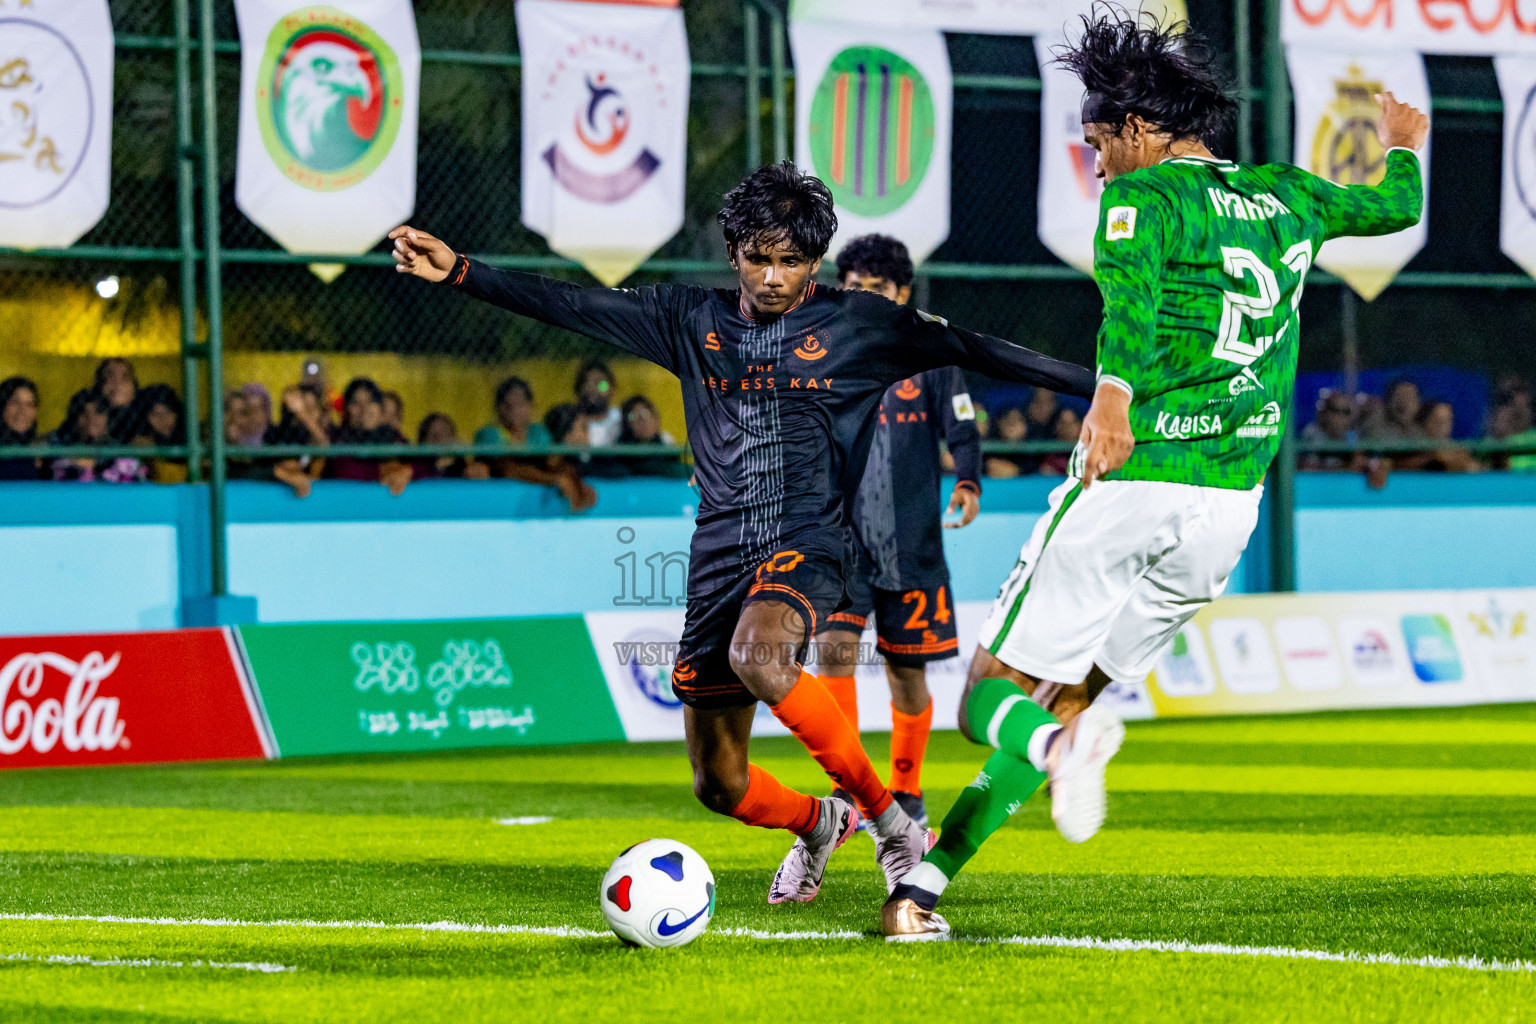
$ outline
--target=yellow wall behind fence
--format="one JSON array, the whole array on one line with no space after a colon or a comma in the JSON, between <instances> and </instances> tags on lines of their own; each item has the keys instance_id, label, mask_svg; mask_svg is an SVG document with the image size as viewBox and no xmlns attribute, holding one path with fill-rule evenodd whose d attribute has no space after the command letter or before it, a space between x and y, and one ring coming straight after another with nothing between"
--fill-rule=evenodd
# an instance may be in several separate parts
<instances>
[{"instance_id":1,"label":"yellow wall behind fence","mask_svg":"<svg viewBox=\"0 0 1536 1024\"><path fill-rule=\"evenodd\" d=\"M91 383L98 360L118 354L132 359L141 385L164 382L181 389L182 369L179 355L180 313L165 294L137 294L134 302L104 302L88 287L12 275L0 291L0 378L17 374L35 379L40 389L40 429L45 432L59 425L71 394ZM418 422L431 411L452 415L466 441L481 426L493 421L494 387L511 373L529 380L540 416L555 404L572 400L577 359L528 359L493 366L442 356L405 356L386 353L330 354L247 352L225 353L225 386L230 389L252 381L267 386L276 404L284 387L299 381L305 361L320 358L332 389L338 391L354 376L371 376L383 389L398 391L404 400L407 431L413 441ZM608 360L616 376L616 404L633 394L645 394L657 405L664 428L681 441L685 435L680 386L670 373L646 361L616 355ZM205 386L202 390L204 416L207 407Z\"/></svg>"}]
</instances>

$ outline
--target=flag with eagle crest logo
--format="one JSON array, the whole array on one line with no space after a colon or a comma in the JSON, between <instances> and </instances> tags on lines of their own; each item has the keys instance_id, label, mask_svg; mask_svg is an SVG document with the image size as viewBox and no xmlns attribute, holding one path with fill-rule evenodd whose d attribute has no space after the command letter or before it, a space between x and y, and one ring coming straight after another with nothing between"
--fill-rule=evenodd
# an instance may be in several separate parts
<instances>
[{"instance_id":1,"label":"flag with eagle crest logo","mask_svg":"<svg viewBox=\"0 0 1536 1024\"><path fill-rule=\"evenodd\" d=\"M632 2L573 2L569 0L518 0L515 10L522 60L522 221L544 237L552 250L578 262L608 287L618 284L675 234L683 225L690 62L683 15L675 0L636 0Z\"/></svg>"},{"instance_id":2,"label":"flag with eagle crest logo","mask_svg":"<svg viewBox=\"0 0 1536 1024\"><path fill-rule=\"evenodd\" d=\"M285 249L302 253L349 254L365 252L414 211L420 52L410 0L335 0L330 4L307 4L290 0L236 0L242 59L236 201L241 211ZM335 276L316 265L321 277Z\"/></svg>"}]
</instances>

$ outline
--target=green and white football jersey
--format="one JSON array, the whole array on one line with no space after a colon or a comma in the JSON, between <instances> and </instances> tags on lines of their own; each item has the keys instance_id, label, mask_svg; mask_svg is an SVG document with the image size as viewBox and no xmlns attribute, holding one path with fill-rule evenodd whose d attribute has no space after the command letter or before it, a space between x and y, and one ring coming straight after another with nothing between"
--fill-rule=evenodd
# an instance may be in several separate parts
<instances>
[{"instance_id":1,"label":"green and white football jersey","mask_svg":"<svg viewBox=\"0 0 1536 1024\"><path fill-rule=\"evenodd\" d=\"M1277 451L1292 401L1299 340L1298 307L1306 274L1323 242L1335 237L1389 234L1417 223L1423 202L1418 156L1407 149L1389 151L1380 185L1342 187L1288 164L1251 165L1197 157L1175 158L1116 178L1103 192L1093 271L1104 300L1104 319L1097 344L1099 382L1111 382L1131 393L1130 422L1137 442L1132 456L1108 479L1151 480L1227 488L1252 488L1261 481Z\"/></svg>"}]
</instances>

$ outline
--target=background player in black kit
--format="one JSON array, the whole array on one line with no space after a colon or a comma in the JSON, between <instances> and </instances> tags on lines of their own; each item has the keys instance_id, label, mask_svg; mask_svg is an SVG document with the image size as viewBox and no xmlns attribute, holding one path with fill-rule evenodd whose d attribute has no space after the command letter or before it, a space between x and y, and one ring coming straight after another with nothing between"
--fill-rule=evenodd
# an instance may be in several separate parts
<instances>
[{"instance_id":1,"label":"background player in black kit","mask_svg":"<svg viewBox=\"0 0 1536 1024\"><path fill-rule=\"evenodd\" d=\"M864 474L852 509L849 558L844 582L850 606L828 617L817 650L817 672L856 729L859 724L855 680L859 636L873 613L890 688L892 716L890 791L911 817L924 827L929 822L921 793L921 768L931 726L932 702L927 686L925 664L958 655L954 605L942 543L940 437L944 439L954 460L957 482L949 498L948 511L962 510L961 519L949 526L967 526L979 512L981 439L962 370L945 366L902 381L885 392ZM838 281L845 290L871 291L904 306L910 300L914 268L905 244L886 235L866 235L850 241L837 256Z\"/></svg>"},{"instance_id":2,"label":"background player in black kit","mask_svg":"<svg viewBox=\"0 0 1536 1024\"><path fill-rule=\"evenodd\" d=\"M805 649L822 622L842 605L845 514L860 480L880 400L891 384L937 366L961 365L995 376L1087 396L1095 385L1092 372L995 338L968 332L873 294L817 287L812 278L837 226L832 197L821 182L787 163L758 169L727 195L719 218L740 288L729 290L675 284L635 289L586 288L523 273L492 270L409 225L391 231L398 271L449 285L523 315L588 335L655 362L679 377L701 499L691 546L685 626L672 682L682 702L695 792L704 806L752 825L789 829L798 837L770 886L769 902L815 898L829 854L853 832L859 815L842 800L797 794L747 759L755 703L761 699L856 803L868 822L888 888L926 852L927 834L894 801L862 750L858 737L821 681L801 668Z\"/></svg>"}]
</instances>

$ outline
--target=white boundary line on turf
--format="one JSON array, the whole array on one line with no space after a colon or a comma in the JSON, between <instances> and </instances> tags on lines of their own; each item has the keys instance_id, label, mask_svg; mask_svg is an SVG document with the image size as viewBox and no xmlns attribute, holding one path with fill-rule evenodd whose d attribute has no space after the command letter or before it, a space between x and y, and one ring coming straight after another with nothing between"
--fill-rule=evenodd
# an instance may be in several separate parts
<instances>
[{"instance_id":1,"label":"white boundary line on turf","mask_svg":"<svg viewBox=\"0 0 1536 1024\"><path fill-rule=\"evenodd\" d=\"M112 957L100 958L78 955L34 955L23 953L0 954L0 962L30 962L69 966L183 968L205 968L249 971L263 973L297 972L298 968L281 964L257 962L238 962L232 963L201 961L186 962L144 958L129 959Z\"/></svg>"},{"instance_id":2,"label":"white boundary line on turf","mask_svg":"<svg viewBox=\"0 0 1536 1024\"><path fill-rule=\"evenodd\" d=\"M959 940L980 945L1008 945L1121 952L1150 952L1242 957L1536 974L1536 962L1523 960L1503 961L1469 957L1412 956L1311 950L1279 946L1249 946L1178 941L1055 936L967 937ZM402 923L371 921L345 921L285 920L257 921L222 918L185 919L165 917L149 917L0 913L0 921L81 922L192 927L245 928L309 928L437 932L502 935L531 935L568 938L606 938L609 932L566 926L492 925L449 921ZM867 938L865 933L853 931L774 931L740 928L718 928L713 934L728 937L783 941L852 940Z\"/></svg>"}]
</instances>

